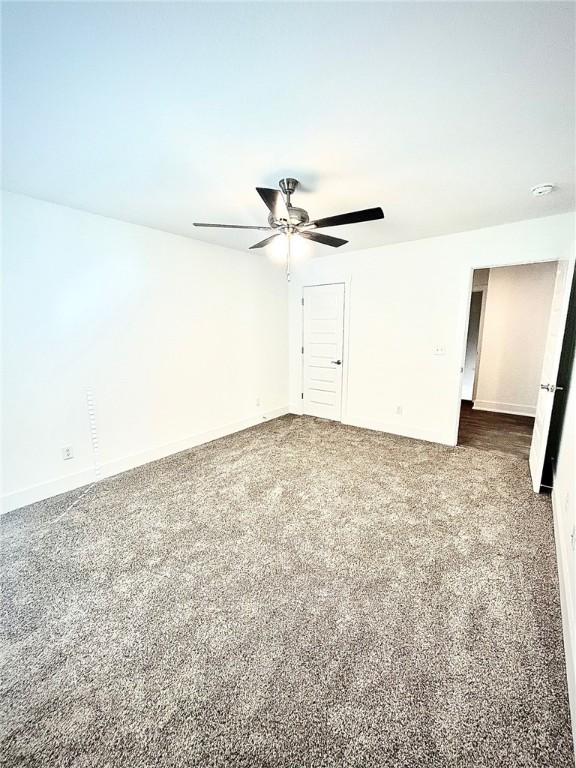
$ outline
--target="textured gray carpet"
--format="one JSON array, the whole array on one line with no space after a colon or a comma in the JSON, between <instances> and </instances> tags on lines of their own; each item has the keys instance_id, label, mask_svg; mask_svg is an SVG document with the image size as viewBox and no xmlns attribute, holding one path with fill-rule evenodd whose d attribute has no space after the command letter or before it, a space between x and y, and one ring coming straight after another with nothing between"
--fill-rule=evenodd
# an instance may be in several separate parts
<instances>
[{"instance_id":1,"label":"textured gray carpet","mask_svg":"<svg viewBox=\"0 0 576 768\"><path fill-rule=\"evenodd\" d=\"M465 767L533 766L568 768L572 755L550 503L531 492L526 461L470 448L451 449L303 417L286 417L101 482L65 513L78 491L9 514L3 517L4 652L2 765L130 768L175 766L316 767L324 766Z\"/></svg>"}]
</instances>

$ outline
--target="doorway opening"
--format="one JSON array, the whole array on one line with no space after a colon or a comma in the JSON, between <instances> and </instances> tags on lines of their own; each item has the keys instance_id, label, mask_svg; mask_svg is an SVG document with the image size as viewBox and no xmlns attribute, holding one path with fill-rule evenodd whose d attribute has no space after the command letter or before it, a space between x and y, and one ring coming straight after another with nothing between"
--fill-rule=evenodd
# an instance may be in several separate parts
<instances>
[{"instance_id":1,"label":"doorway opening","mask_svg":"<svg viewBox=\"0 0 576 768\"><path fill-rule=\"evenodd\" d=\"M475 270L473 276L464 364L462 370L461 403L458 444L513 455L528 460L530 455L543 371L551 324L559 262L545 262Z\"/></svg>"}]
</instances>

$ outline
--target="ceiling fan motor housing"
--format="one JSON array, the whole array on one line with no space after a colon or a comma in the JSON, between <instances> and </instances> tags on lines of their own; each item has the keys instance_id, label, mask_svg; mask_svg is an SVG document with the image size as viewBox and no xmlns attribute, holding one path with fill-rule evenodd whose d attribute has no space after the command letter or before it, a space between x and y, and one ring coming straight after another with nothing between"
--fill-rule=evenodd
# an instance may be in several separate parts
<instances>
[{"instance_id":1,"label":"ceiling fan motor housing","mask_svg":"<svg viewBox=\"0 0 576 768\"><path fill-rule=\"evenodd\" d=\"M295 191L299 185L299 180L292 178L284 178L279 181L279 187L285 197L286 208L289 215L289 221L283 216L278 217L271 213L268 218L269 226L276 228L281 228L289 232L294 228L307 224L310 220L307 212L302 208L296 207L291 205L291 196Z\"/></svg>"},{"instance_id":2,"label":"ceiling fan motor housing","mask_svg":"<svg viewBox=\"0 0 576 768\"><path fill-rule=\"evenodd\" d=\"M274 228L287 227L287 226L296 227L309 223L309 215L304 209L296 207L290 206L287 208L289 215L289 222L283 217L276 218L271 212L268 218L269 225Z\"/></svg>"}]
</instances>

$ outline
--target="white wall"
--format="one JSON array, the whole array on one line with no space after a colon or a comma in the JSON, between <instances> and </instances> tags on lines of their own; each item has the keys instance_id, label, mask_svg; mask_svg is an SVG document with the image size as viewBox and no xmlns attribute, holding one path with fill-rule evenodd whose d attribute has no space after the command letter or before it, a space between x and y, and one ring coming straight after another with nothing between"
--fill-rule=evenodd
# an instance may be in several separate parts
<instances>
[{"instance_id":1,"label":"white wall","mask_svg":"<svg viewBox=\"0 0 576 768\"><path fill-rule=\"evenodd\" d=\"M572 373L572 377L558 459L552 496L553 504L557 554L560 583L564 632L564 639L575 751L576 753L576 361Z\"/></svg>"},{"instance_id":2,"label":"white wall","mask_svg":"<svg viewBox=\"0 0 576 768\"><path fill-rule=\"evenodd\" d=\"M574 236L574 214L563 214L452 235L343 254L333 253L296 264L290 293L290 402L292 412L300 412L301 370L301 307L299 303L302 284L347 280L349 327L345 352L343 422L448 444L456 444L460 401L460 368L463 364L472 273L473 268L573 258ZM444 354L434 354L437 347L444 348ZM403 414L395 413L399 405Z\"/></svg>"},{"instance_id":3,"label":"white wall","mask_svg":"<svg viewBox=\"0 0 576 768\"><path fill-rule=\"evenodd\" d=\"M3 409L3 450L4 507L9 509L91 481L96 476L86 397L89 388L94 394L101 475L111 474L256 422L287 410L287 306L285 274L263 254L243 253L16 195L4 194ZM73 445L74 459L63 462L61 449Z\"/></svg>"},{"instance_id":4,"label":"white wall","mask_svg":"<svg viewBox=\"0 0 576 768\"><path fill-rule=\"evenodd\" d=\"M536 408L557 264L553 262L491 269L489 279L484 318L481 351L477 375L477 384L474 408L533 416Z\"/></svg>"}]
</instances>

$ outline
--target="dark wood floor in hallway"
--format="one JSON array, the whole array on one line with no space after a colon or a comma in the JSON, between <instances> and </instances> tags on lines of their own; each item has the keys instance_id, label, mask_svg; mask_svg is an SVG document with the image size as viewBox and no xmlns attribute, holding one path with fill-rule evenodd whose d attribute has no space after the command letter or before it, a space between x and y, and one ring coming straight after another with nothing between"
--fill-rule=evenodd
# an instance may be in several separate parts
<instances>
[{"instance_id":1,"label":"dark wood floor in hallway","mask_svg":"<svg viewBox=\"0 0 576 768\"><path fill-rule=\"evenodd\" d=\"M458 445L472 446L483 450L500 452L510 454L528 459L534 422L532 417L483 411L473 409L471 401L462 401L458 441Z\"/></svg>"}]
</instances>

